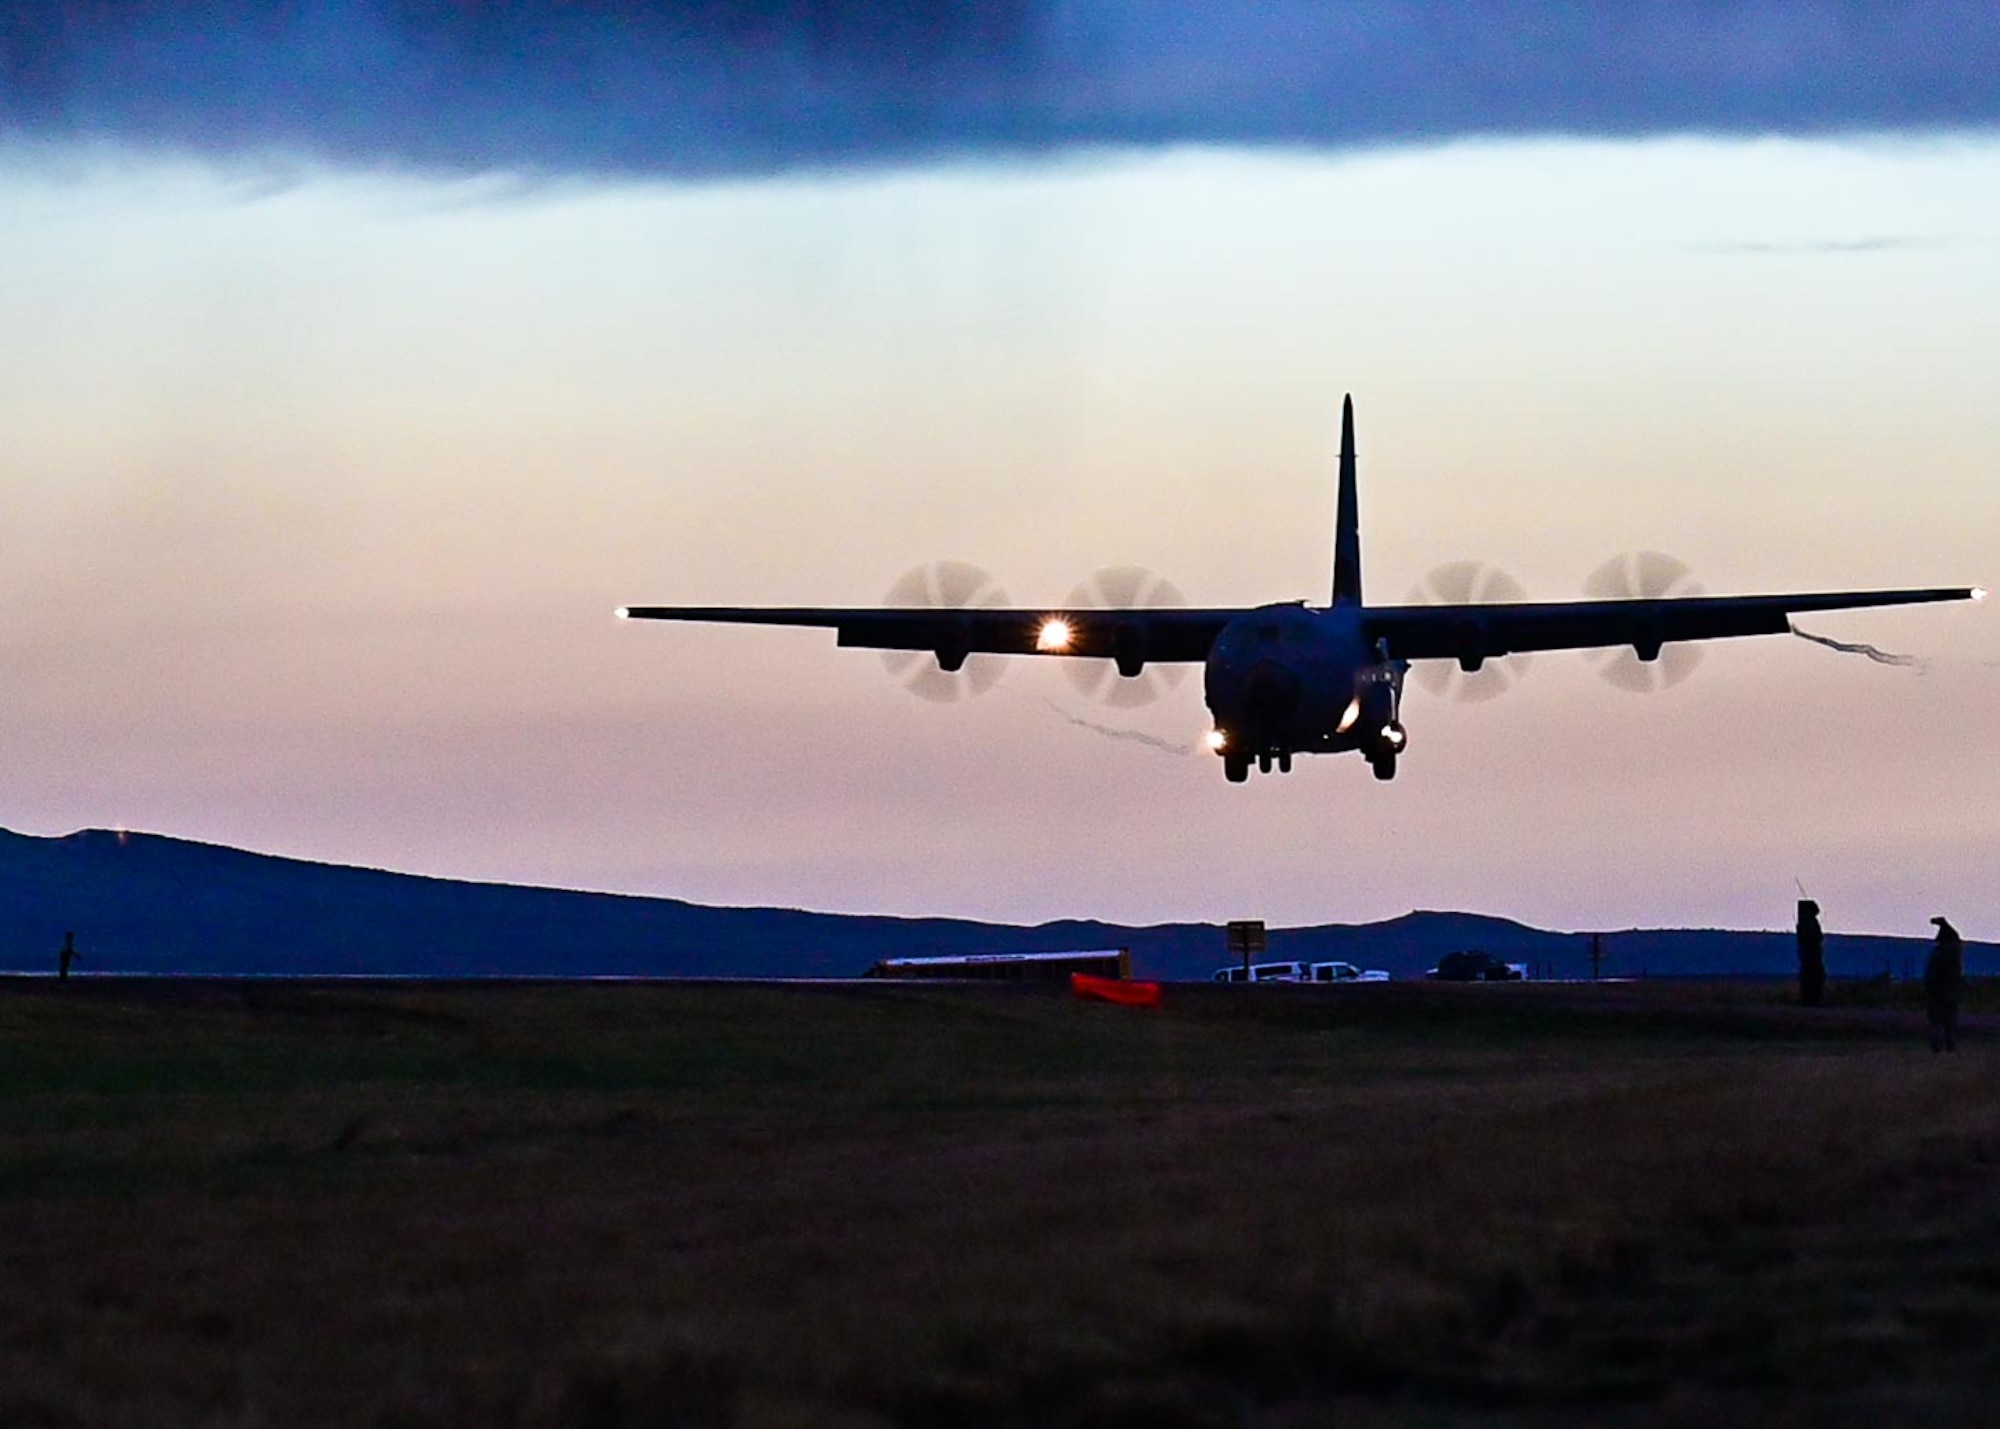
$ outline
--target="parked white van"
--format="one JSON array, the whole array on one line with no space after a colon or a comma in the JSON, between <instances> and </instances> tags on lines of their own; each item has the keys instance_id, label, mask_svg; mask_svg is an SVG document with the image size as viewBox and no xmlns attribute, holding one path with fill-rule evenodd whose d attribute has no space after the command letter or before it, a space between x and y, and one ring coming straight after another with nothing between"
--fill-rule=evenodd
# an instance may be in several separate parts
<instances>
[{"instance_id":1,"label":"parked white van","mask_svg":"<svg viewBox=\"0 0 2000 1429\"><path fill-rule=\"evenodd\" d=\"M1297 961L1259 963L1251 965L1249 982L1301 982L1310 980L1306 965ZM1240 964L1215 970L1211 980L1222 983L1240 983L1245 981L1244 968Z\"/></svg>"}]
</instances>

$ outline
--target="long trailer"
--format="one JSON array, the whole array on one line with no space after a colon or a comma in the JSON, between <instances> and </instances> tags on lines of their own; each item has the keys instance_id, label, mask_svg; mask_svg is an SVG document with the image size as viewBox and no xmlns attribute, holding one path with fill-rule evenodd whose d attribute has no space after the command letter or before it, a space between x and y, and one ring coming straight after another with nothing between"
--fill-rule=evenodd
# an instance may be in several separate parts
<instances>
[{"instance_id":1,"label":"long trailer","mask_svg":"<svg viewBox=\"0 0 2000 1429\"><path fill-rule=\"evenodd\" d=\"M1130 950L1121 949L980 954L880 959L863 976L874 978L982 980L1007 981L1066 981L1072 973L1122 980L1130 979Z\"/></svg>"}]
</instances>

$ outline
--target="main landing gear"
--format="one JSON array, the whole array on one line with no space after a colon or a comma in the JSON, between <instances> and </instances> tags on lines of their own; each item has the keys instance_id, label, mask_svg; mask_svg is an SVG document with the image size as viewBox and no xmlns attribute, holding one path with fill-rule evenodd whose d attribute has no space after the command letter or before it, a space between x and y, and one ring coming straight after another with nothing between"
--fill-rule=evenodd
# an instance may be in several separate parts
<instances>
[{"instance_id":1,"label":"main landing gear","mask_svg":"<svg viewBox=\"0 0 2000 1429\"><path fill-rule=\"evenodd\" d=\"M1253 754L1224 747L1221 752L1226 780L1232 783L1247 782L1253 761L1260 773L1290 773L1292 768L1293 751L1280 749L1264 749ZM1374 742L1361 747L1377 780L1388 781L1395 777L1399 757L1407 745L1407 733L1399 722L1385 725Z\"/></svg>"},{"instance_id":2,"label":"main landing gear","mask_svg":"<svg viewBox=\"0 0 2000 1429\"><path fill-rule=\"evenodd\" d=\"M1268 774L1275 768L1278 773L1291 773L1293 753L1288 750L1265 750L1254 755L1225 751L1223 757L1225 776L1230 783L1241 783L1247 780L1253 756L1259 773Z\"/></svg>"}]
</instances>

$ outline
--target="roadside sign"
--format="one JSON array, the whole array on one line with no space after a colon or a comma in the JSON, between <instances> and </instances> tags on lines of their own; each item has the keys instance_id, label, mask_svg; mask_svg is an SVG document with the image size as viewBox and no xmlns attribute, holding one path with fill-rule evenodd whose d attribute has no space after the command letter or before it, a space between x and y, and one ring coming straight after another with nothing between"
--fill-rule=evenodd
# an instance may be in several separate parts
<instances>
[{"instance_id":1,"label":"roadside sign","mask_svg":"<svg viewBox=\"0 0 2000 1429\"><path fill-rule=\"evenodd\" d=\"M1255 956L1265 952L1267 947L1266 927L1262 920L1230 921L1227 925L1228 948L1231 953Z\"/></svg>"},{"instance_id":2,"label":"roadside sign","mask_svg":"<svg viewBox=\"0 0 2000 1429\"><path fill-rule=\"evenodd\" d=\"M1265 952L1267 945L1265 923L1261 920L1238 920L1227 923L1228 948L1231 954L1242 958L1243 980L1247 986L1251 976L1250 971L1253 958Z\"/></svg>"}]
</instances>

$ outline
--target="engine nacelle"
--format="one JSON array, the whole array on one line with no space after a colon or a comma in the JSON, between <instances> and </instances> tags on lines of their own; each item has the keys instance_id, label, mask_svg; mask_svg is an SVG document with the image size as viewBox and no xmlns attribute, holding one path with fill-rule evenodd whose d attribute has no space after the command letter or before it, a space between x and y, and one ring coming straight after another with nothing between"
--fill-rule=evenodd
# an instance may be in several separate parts
<instances>
[{"instance_id":1,"label":"engine nacelle","mask_svg":"<svg viewBox=\"0 0 2000 1429\"><path fill-rule=\"evenodd\" d=\"M971 628L969 622L959 617L942 623L934 650L939 668L948 673L955 673L962 669L971 652Z\"/></svg>"},{"instance_id":2,"label":"engine nacelle","mask_svg":"<svg viewBox=\"0 0 2000 1429\"><path fill-rule=\"evenodd\" d=\"M1126 678L1137 678L1143 671L1146 659L1147 629L1141 622L1128 620L1119 623L1113 631L1111 643L1113 659L1119 674Z\"/></svg>"}]
</instances>

